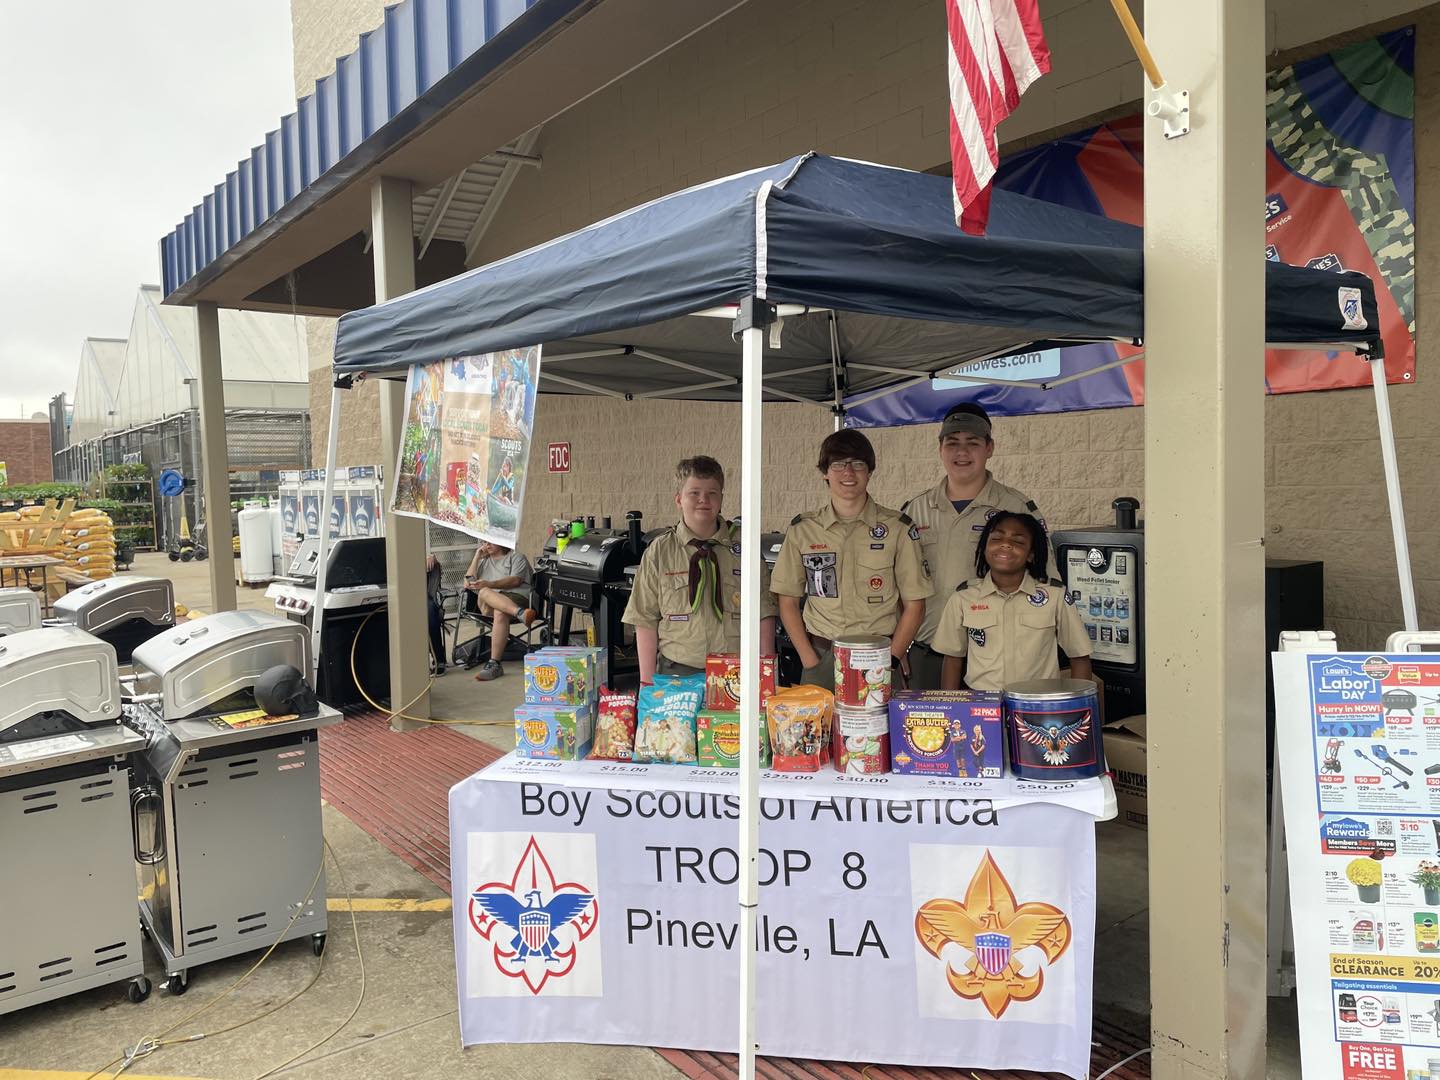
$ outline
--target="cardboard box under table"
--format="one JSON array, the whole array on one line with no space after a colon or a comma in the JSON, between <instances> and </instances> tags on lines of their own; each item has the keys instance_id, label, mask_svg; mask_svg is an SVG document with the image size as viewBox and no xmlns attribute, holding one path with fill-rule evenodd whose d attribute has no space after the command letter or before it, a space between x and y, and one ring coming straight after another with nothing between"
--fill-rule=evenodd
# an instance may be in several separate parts
<instances>
[{"instance_id":1,"label":"cardboard box under table","mask_svg":"<svg viewBox=\"0 0 1440 1080\"><path fill-rule=\"evenodd\" d=\"M1106 778L1053 785L936 776L848 775L827 769L817 773L762 773L759 782L759 906L755 936L759 1042L768 1056L1084 1075L1090 1056L1095 899L1094 820L1113 810ZM450 789L455 945L463 1043L592 1042L733 1052L738 1004L739 938L737 900L740 779L734 772L689 765L537 761L508 756Z\"/></svg>"},{"instance_id":2,"label":"cardboard box under table","mask_svg":"<svg viewBox=\"0 0 1440 1080\"><path fill-rule=\"evenodd\" d=\"M1146 718L1142 713L1106 724L1102 731L1106 762L1111 772L1120 820L1135 828L1148 829L1148 783Z\"/></svg>"}]
</instances>

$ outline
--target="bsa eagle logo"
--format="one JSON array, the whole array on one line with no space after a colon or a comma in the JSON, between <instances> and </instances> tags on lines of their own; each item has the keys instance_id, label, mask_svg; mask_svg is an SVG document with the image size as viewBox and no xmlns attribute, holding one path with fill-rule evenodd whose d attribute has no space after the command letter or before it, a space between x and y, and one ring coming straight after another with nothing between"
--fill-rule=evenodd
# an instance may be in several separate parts
<instances>
[{"instance_id":1,"label":"bsa eagle logo","mask_svg":"<svg viewBox=\"0 0 1440 1080\"><path fill-rule=\"evenodd\" d=\"M1086 740L1090 735L1091 712L1087 709L1050 714L1025 712L1017 709L1012 716L1015 733L1025 742L1042 748L1043 761L1054 766L1064 766L1070 763L1070 748Z\"/></svg>"},{"instance_id":2,"label":"bsa eagle logo","mask_svg":"<svg viewBox=\"0 0 1440 1080\"><path fill-rule=\"evenodd\" d=\"M963 903L949 898L930 899L919 908L915 921L916 936L924 949L936 958L946 960L946 981L955 994L968 1000L980 999L993 1018L1001 1018L1012 1001L1029 1001L1041 994L1046 967L1055 963L1067 949L1073 932L1065 912L1043 902L1018 903L1013 891L988 849L967 888ZM1030 947L1041 949L1044 958L1028 975L1019 956ZM943 956L941 952L951 945L959 946L959 955Z\"/></svg>"},{"instance_id":3,"label":"bsa eagle logo","mask_svg":"<svg viewBox=\"0 0 1440 1080\"><path fill-rule=\"evenodd\" d=\"M504 975L521 980L533 995L539 995L549 978L565 977L576 965L576 944L589 936L598 924L598 904L592 888L573 881L557 882L544 853L532 835L509 882L492 881L479 886L471 893L468 914L473 929L492 946L493 965Z\"/></svg>"}]
</instances>

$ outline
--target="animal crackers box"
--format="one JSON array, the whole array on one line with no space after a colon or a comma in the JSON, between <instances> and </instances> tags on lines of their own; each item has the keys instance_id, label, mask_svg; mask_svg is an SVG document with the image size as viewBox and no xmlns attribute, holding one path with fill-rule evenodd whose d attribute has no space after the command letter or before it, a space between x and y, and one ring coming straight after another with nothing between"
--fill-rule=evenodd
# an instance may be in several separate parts
<instances>
[{"instance_id":1,"label":"animal crackers box","mask_svg":"<svg viewBox=\"0 0 1440 1080\"><path fill-rule=\"evenodd\" d=\"M963 690L955 691L903 691L895 694L889 705L890 744L893 772L904 774L935 775L980 778L1001 778L1004 774L1004 749L1001 694L992 692Z\"/></svg>"}]
</instances>

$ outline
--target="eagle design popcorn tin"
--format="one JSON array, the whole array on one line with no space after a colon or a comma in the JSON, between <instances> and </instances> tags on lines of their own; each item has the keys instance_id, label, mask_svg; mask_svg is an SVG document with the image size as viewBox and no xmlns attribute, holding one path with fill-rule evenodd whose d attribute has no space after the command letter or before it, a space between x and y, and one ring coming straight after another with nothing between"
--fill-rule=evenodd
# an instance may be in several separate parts
<instances>
[{"instance_id":1,"label":"eagle design popcorn tin","mask_svg":"<svg viewBox=\"0 0 1440 1080\"><path fill-rule=\"evenodd\" d=\"M741 683L739 655L727 654L708 654L705 667L706 681L705 709L734 712L740 708ZM760 656L760 680L759 703L762 709L776 689L775 656Z\"/></svg>"},{"instance_id":2,"label":"eagle design popcorn tin","mask_svg":"<svg viewBox=\"0 0 1440 1080\"><path fill-rule=\"evenodd\" d=\"M1034 781L1066 781L1095 778L1105 771L1096 686L1092 681L1073 679L1028 680L1010 685L1004 691L1004 712L1011 766L1017 777Z\"/></svg>"},{"instance_id":3,"label":"eagle design popcorn tin","mask_svg":"<svg viewBox=\"0 0 1440 1080\"><path fill-rule=\"evenodd\" d=\"M860 709L883 707L888 704L891 694L891 666L890 639L885 637L857 637L833 642L835 701L837 707Z\"/></svg>"}]
</instances>

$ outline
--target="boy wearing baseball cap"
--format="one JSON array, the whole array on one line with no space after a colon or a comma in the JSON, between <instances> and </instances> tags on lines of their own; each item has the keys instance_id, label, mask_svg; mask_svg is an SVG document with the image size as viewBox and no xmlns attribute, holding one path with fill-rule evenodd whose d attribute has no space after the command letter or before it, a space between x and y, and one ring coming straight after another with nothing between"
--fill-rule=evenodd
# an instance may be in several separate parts
<instances>
[{"instance_id":1,"label":"boy wearing baseball cap","mask_svg":"<svg viewBox=\"0 0 1440 1080\"><path fill-rule=\"evenodd\" d=\"M1032 514L1045 527L1044 517L1033 500L1018 490L996 481L987 466L995 450L990 417L983 407L969 402L952 407L943 419L939 435L939 455L945 474L934 487L913 497L901 508L915 523L925 564L935 583L934 591L926 601L926 611L910 653L911 685L920 689L935 689L941 686L942 655L934 650L934 639L946 602L961 582L974 577L977 541L988 520L1003 511Z\"/></svg>"}]
</instances>

